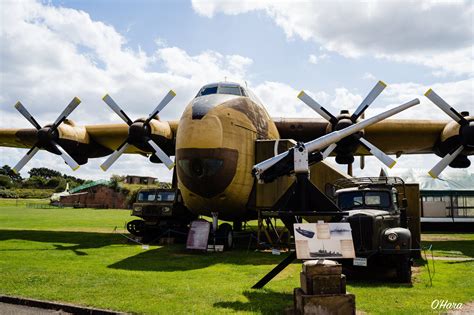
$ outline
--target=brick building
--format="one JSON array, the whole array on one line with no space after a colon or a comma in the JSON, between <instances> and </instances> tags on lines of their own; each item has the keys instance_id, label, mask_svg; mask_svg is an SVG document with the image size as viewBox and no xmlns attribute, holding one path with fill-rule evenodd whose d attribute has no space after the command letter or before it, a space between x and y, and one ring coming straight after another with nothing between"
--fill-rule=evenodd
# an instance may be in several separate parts
<instances>
[{"instance_id":1,"label":"brick building","mask_svg":"<svg viewBox=\"0 0 474 315\"><path fill-rule=\"evenodd\" d=\"M131 175L127 175L124 181L124 183L131 184L154 184L157 180L158 179L153 177L139 176Z\"/></svg>"},{"instance_id":2,"label":"brick building","mask_svg":"<svg viewBox=\"0 0 474 315\"><path fill-rule=\"evenodd\" d=\"M64 206L80 207L95 208L106 208L123 209L127 209L126 195L120 192L115 191L106 185L99 185L93 186L67 196L60 196L60 203Z\"/></svg>"}]
</instances>

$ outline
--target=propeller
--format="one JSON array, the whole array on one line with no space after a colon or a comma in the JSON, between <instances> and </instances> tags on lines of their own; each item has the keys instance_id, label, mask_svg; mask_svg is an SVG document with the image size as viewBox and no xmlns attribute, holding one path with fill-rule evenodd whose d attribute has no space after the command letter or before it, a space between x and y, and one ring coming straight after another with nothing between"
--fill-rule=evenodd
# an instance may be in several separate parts
<instances>
[{"instance_id":1,"label":"propeller","mask_svg":"<svg viewBox=\"0 0 474 315\"><path fill-rule=\"evenodd\" d=\"M107 94L103 98L104 102L121 118L126 122L129 127L128 136L126 140L108 157L100 167L105 171L126 151L129 146L133 145L146 151L153 151L156 156L170 169L174 168L174 163L170 158L151 138L151 132L150 123L153 118L175 97L176 93L171 89L167 94L150 114L146 120L140 120L132 121L114 100Z\"/></svg>"},{"instance_id":2,"label":"propeller","mask_svg":"<svg viewBox=\"0 0 474 315\"><path fill-rule=\"evenodd\" d=\"M474 121L470 121L452 107L430 88L424 95L460 125L459 130L459 145L451 149L428 173L432 178L437 178L443 170L457 158L465 148L474 148ZM467 166L471 163L469 162Z\"/></svg>"},{"instance_id":3,"label":"propeller","mask_svg":"<svg viewBox=\"0 0 474 315\"><path fill-rule=\"evenodd\" d=\"M309 164L322 160L323 155L328 155L327 151L335 144L345 138L367 127L420 103L419 99L415 99L404 104L398 106L368 119L363 120L339 130L335 130L319 138L303 144L298 145L307 149ZM268 182L278 177L294 171L294 166L292 162L288 163L289 159L291 160L294 148L254 165L252 172L259 182ZM266 174L271 171L272 168L277 174ZM326 148L318 158L317 153L324 149ZM282 166L283 163L287 163L287 165Z\"/></svg>"},{"instance_id":4,"label":"propeller","mask_svg":"<svg viewBox=\"0 0 474 315\"><path fill-rule=\"evenodd\" d=\"M79 164L57 143L58 135L57 130L59 126L74 110L81 102L79 98L75 97L51 125L47 125L42 127L28 111L21 102L17 102L14 107L37 129L37 136L38 140L35 144L18 163L12 169L16 174L27 164L40 149L45 149L55 154L60 155L67 165L71 166L71 169L76 170L79 168Z\"/></svg>"},{"instance_id":5,"label":"propeller","mask_svg":"<svg viewBox=\"0 0 474 315\"><path fill-rule=\"evenodd\" d=\"M337 117L332 114L303 91L297 96L301 100L324 118L330 122L332 131L336 131L356 124L358 119L363 117L365 111L383 91L386 85L383 81L379 81L373 88L357 108L351 116L347 110L341 111L341 114ZM373 155L389 168L392 168L397 162L387 155L363 137L362 131L360 131L352 134L348 137L343 139L339 142L333 144L327 148L323 153L324 158L328 157L335 149L336 153L336 161L340 164L351 164L354 159L353 155L359 145L363 146Z\"/></svg>"}]
</instances>

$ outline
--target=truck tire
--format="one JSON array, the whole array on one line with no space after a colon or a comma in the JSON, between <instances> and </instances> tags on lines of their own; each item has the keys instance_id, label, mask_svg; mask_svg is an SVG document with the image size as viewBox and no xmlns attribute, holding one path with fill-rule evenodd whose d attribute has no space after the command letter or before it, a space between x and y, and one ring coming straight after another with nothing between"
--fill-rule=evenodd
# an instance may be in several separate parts
<instances>
[{"instance_id":1,"label":"truck tire","mask_svg":"<svg viewBox=\"0 0 474 315\"><path fill-rule=\"evenodd\" d=\"M224 250L229 250L233 248L233 234L232 227L229 223L224 223L219 226L219 227L216 234L217 238L216 242L220 245L224 245Z\"/></svg>"},{"instance_id":2,"label":"truck tire","mask_svg":"<svg viewBox=\"0 0 474 315\"><path fill-rule=\"evenodd\" d=\"M411 271L411 260L409 256L402 256L404 257L400 257L400 258L397 265L397 278L398 282L403 283L411 283L412 272Z\"/></svg>"},{"instance_id":3,"label":"truck tire","mask_svg":"<svg viewBox=\"0 0 474 315\"><path fill-rule=\"evenodd\" d=\"M132 235L141 237L145 235L146 229L145 222L142 220L134 220L127 223L127 229Z\"/></svg>"}]
</instances>

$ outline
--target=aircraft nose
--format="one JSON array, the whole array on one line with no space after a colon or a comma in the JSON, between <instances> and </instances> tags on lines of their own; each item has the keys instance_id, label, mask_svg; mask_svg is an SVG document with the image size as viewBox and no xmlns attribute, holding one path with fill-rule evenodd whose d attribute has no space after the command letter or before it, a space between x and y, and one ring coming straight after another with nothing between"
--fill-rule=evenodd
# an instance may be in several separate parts
<instances>
[{"instance_id":1,"label":"aircraft nose","mask_svg":"<svg viewBox=\"0 0 474 315\"><path fill-rule=\"evenodd\" d=\"M231 182L235 175L237 166L238 151L233 149L223 148L205 149L207 148L187 148L176 150L177 170L178 176L183 185L191 191L202 197L211 198L223 192Z\"/></svg>"}]
</instances>

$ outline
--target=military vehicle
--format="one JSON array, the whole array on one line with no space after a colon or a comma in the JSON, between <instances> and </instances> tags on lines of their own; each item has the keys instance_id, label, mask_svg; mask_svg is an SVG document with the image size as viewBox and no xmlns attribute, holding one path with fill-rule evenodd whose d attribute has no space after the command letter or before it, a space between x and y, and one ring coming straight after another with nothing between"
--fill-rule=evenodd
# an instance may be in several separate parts
<instances>
[{"instance_id":1,"label":"military vehicle","mask_svg":"<svg viewBox=\"0 0 474 315\"><path fill-rule=\"evenodd\" d=\"M350 223L356 255L355 264L382 267L395 267L397 271L397 278L399 282L411 282L411 233L407 226L407 200L405 196L405 185L402 179L397 177L365 177L361 178L344 178L333 183L334 200L341 210L345 211L349 214L342 219Z\"/></svg>"},{"instance_id":2,"label":"military vehicle","mask_svg":"<svg viewBox=\"0 0 474 315\"><path fill-rule=\"evenodd\" d=\"M188 225L191 221L198 217L193 214L184 206L181 195L178 189L174 188L167 189L161 188L147 188L138 191L136 201L133 205L131 215L141 218L127 222L127 230L133 235L146 238L150 240L168 232L175 234L187 233Z\"/></svg>"}]
</instances>

